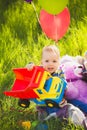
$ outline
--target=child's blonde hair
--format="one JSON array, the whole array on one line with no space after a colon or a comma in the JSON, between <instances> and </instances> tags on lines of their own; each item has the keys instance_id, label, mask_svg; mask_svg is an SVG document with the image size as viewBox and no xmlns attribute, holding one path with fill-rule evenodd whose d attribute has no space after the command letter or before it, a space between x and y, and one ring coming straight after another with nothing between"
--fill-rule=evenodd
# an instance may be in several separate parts
<instances>
[{"instance_id":1,"label":"child's blonde hair","mask_svg":"<svg viewBox=\"0 0 87 130\"><path fill-rule=\"evenodd\" d=\"M54 45L47 45L49 46L45 46L42 51L42 56L43 58L43 54L46 50L48 52L52 52L56 54L58 57L59 59L60 55L60 52L58 48Z\"/></svg>"}]
</instances>

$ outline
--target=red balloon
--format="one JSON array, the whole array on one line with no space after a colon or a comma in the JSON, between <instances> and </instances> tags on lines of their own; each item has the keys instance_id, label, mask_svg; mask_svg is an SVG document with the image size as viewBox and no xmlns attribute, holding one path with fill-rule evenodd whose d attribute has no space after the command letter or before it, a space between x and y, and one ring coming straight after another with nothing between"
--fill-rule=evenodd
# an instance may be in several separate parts
<instances>
[{"instance_id":1,"label":"red balloon","mask_svg":"<svg viewBox=\"0 0 87 130\"><path fill-rule=\"evenodd\" d=\"M56 41L56 42L63 37L67 30L69 26L70 22L70 14L68 8L66 7L62 12L56 15L53 15L48 13L44 10L41 10L40 15L40 24L43 31L48 37Z\"/></svg>"}]
</instances>

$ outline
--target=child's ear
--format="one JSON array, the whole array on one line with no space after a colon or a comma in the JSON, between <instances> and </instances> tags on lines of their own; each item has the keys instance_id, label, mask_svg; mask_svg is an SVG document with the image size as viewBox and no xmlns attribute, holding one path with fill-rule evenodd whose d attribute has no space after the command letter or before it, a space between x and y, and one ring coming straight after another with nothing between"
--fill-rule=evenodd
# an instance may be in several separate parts
<instances>
[{"instance_id":1,"label":"child's ear","mask_svg":"<svg viewBox=\"0 0 87 130\"><path fill-rule=\"evenodd\" d=\"M42 59L40 63L42 64Z\"/></svg>"},{"instance_id":2,"label":"child's ear","mask_svg":"<svg viewBox=\"0 0 87 130\"><path fill-rule=\"evenodd\" d=\"M41 61L41 67L42 65L42 59Z\"/></svg>"}]
</instances>

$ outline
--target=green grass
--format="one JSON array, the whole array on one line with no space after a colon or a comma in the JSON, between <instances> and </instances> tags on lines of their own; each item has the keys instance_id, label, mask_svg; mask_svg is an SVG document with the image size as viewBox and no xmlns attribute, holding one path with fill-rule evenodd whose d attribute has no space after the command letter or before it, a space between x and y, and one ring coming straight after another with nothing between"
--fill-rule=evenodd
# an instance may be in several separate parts
<instances>
[{"instance_id":1,"label":"green grass","mask_svg":"<svg viewBox=\"0 0 87 130\"><path fill-rule=\"evenodd\" d=\"M64 119L64 120L58 118L54 118L54 117L49 119L48 121L44 121L44 122L38 120L37 112L35 108L35 104L31 103L30 108L25 108L27 109L20 108L17 104L17 102L18 100L11 99L10 97L8 98L6 98L2 101L1 99L0 104L0 114L1 112L0 116L1 120L0 121L0 126L3 126L0 129L1 130L12 130L10 129L17 130L29 130L28 128L26 129L24 129L26 128L22 126L22 122L30 121L31 122L31 126L30 130L35 130L36 130L37 125L43 124L44 126L44 124L48 126L48 130L72 130L70 129L75 130L85 130L80 126L76 126L68 120Z\"/></svg>"},{"instance_id":2,"label":"green grass","mask_svg":"<svg viewBox=\"0 0 87 130\"><path fill-rule=\"evenodd\" d=\"M71 23L69 28L67 32L63 38L57 43L48 38L47 37L42 31L37 19L36 15L37 13L39 18L40 7L36 1L35 5L36 9L35 11L32 5L33 4L29 4L21 0L11 0L13 1L7 0L3 2L2 0L0 2L1 9L0 7L0 120L0 130L20 130L24 129L21 124L22 121L28 121L28 120L32 122L37 121L37 115L34 104L31 105L31 107L24 110L18 106L18 100L10 97L7 97L2 93L6 90L10 90L12 87L15 77L15 76L12 71L13 68L23 67L28 63L31 61L35 62L36 65L40 64L41 51L44 45L55 44L60 48L61 56L68 54L74 56L79 55L83 55L85 51L86 49L87 51L87 10L86 6L87 6L86 0L80 1L76 0L72 0L72 1L69 6L71 17ZM46 122L45 122L48 126L49 130L83 130L83 128L76 126L70 122L68 121L62 121L58 119L53 118ZM35 128L31 127L31 130Z\"/></svg>"}]
</instances>

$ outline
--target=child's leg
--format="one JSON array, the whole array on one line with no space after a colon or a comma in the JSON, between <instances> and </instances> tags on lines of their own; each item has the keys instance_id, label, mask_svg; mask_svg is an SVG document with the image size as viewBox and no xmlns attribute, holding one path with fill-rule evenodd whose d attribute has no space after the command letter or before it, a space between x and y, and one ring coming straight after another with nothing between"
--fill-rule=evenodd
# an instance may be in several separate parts
<instances>
[{"instance_id":1,"label":"child's leg","mask_svg":"<svg viewBox=\"0 0 87 130\"><path fill-rule=\"evenodd\" d=\"M40 120L44 120L44 118L45 118L50 114L56 112L58 112L60 108L53 108L55 107L52 108L44 106L37 106L38 116L39 121Z\"/></svg>"}]
</instances>

